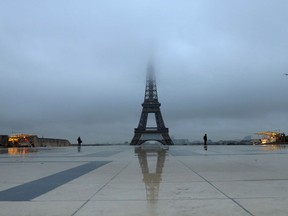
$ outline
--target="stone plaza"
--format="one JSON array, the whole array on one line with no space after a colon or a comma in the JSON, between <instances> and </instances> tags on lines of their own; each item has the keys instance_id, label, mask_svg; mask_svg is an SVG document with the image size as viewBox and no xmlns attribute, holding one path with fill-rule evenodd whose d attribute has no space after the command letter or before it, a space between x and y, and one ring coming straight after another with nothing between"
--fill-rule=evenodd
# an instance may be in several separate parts
<instances>
[{"instance_id":1,"label":"stone plaza","mask_svg":"<svg viewBox=\"0 0 288 216\"><path fill-rule=\"evenodd\" d=\"M189 216L193 215L246 216L252 215L263 216L288 216L288 148L284 146L267 145L247 146L208 146L208 151L203 150L203 146L176 146L144 145L139 147L129 146L82 146L80 150L74 147L35 148L31 153L30 149L2 150L0 156L0 216L16 216L20 215L35 216L45 215L78 216L96 215L101 216Z\"/></svg>"}]
</instances>

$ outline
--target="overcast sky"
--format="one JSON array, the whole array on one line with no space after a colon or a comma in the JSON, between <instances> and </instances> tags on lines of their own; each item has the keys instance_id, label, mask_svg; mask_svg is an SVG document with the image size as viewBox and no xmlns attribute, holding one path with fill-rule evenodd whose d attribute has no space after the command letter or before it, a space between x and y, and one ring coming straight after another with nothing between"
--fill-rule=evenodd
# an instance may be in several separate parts
<instances>
[{"instance_id":1,"label":"overcast sky","mask_svg":"<svg viewBox=\"0 0 288 216\"><path fill-rule=\"evenodd\" d=\"M170 136L192 140L201 140L205 132L211 140L230 139L241 139L246 136L263 130L288 132L288 99L288 76L283 75L288 72L288 0L149 0L61 0L0 0L0 134L27 133L50 138L67 138L71 143L75 143L78 136L82 137L83 143L103 143L131 141L140 118L145 87L146 71L149 60L153 59L156 71L158 95L165 124L169 128Z\"/></svg>"}]
</instances>

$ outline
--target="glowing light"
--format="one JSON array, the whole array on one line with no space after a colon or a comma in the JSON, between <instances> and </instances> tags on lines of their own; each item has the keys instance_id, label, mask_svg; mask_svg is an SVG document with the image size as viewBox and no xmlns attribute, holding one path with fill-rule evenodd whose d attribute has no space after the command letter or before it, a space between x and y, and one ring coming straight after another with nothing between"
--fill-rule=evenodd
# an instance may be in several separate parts
<instances>
[{"instance_id":1,"label":"glowing light","mask_svg":"<svg viewBox=\"0 0 288 216\"><path fill-rule=\"evenodd\" d=\"M282 137L283 138L285 142L285 135L286 134L282 133L267 131L262 131L264 132L259 132L255 134L262 135L261 142L262 144L275 143L279 142L283 142Z\"/></svg>"},{"instance_id":2,"label":"glowing light","mask_svg":"<svg viewBox=\"0 0 288 216\"><path fill-rule=\"evenodd\" d=\"M34 135L24 134L16 134L9 136L8 141L8 142L12 144L12 146L28 146L32 145L30 143L30 138Z\"/></svg>"}]
</instances>

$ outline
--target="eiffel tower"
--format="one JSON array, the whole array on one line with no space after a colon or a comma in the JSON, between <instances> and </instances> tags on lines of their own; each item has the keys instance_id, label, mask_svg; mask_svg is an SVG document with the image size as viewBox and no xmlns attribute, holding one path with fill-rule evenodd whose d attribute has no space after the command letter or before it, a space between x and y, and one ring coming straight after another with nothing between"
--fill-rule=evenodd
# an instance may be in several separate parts
<instances>
[{"instance_id":1,"label":"eiffel tower","mask_svg":"<svg viewBox=\"0 0 288 216\"><path fill-rule=\"evenodd\" d=\"M134 136L130 144L131 145L140 145L145 142L151 140L157 141L165 145L174 145L169 135L169 129L165 127L165 126L160 109L161 104L159 103L158 98L156 84L154 69L152 64L148 65L146 83L144 102L142 105L143 108L138 127L134 129ZM149 113L155 114L156 126L158 127L147 127L147 119Z\"/></svg>"}]
</instances>

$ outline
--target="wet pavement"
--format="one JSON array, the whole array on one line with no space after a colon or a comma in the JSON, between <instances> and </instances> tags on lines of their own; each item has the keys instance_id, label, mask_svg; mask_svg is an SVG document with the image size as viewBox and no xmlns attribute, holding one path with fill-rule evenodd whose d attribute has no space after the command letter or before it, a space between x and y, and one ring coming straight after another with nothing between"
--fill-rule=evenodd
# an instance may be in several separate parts
<instances>
[{"instance_id":1,"label":"wet pavement","mask_svg":"<svg viewBox=\"0 0 288 216\"><path fill-rule=\"evenodd\" d=\"M124 216L184 216L199 215L244 216L249 215L272 216L288 216L288 147L282 146L208 146L208 151L203 150L203 146L172 146L168 148L162 148L158 146L144 145L139 148L131 146L85 146L80 149L74 147L29 149L2 149L0 156L0 215L6 216L11 215L57 215L78 216L83 215Z\"/></svg>"}]
</instances>

